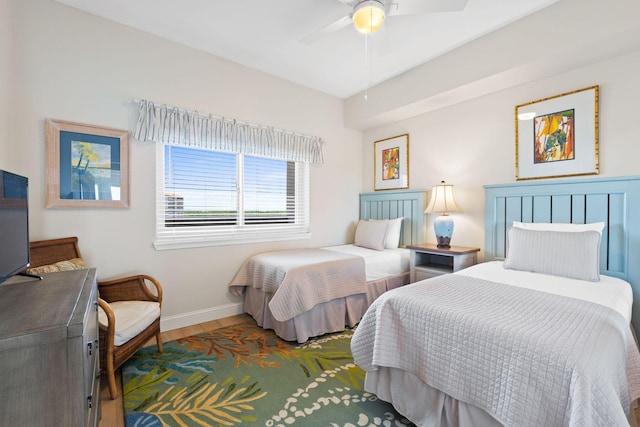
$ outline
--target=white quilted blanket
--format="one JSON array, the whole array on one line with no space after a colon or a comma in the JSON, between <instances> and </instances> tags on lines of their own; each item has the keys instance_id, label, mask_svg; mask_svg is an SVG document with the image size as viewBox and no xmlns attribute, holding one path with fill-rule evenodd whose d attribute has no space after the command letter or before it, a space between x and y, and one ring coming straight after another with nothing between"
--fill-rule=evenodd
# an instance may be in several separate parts
<instances>
[{"instance_id":1,"label":"white quilted blanket","mask_svg":"<svg viewBox=\"0 0 640 427\"><path fill-rule=\"evenodd\" d=\"M244 263L229 286L232 294L241 295L245 286L252 286L256 288L262 288L264 292L274 294L268 306L274 318L280 321L285 321L305 312L320 303L355 294L366 293L365 265L362 257L324 249L296 249L298 250L276 251L254 255Z\"/></svg>"},{"instance_id":2,"label":"white quilted blanket","mask_svg":"<svg viewBox=\"0 0 640 427\"><path fill-rule=\"evenodd\" d=\"M351 345L355 362L366 371L375 370L380 366L398 368L412 373L430 385L457 399L480 407L506 426L626 426L630 402L640 397L640 356L629 327L621 314L602 305L580 300L459 275L446 275L386 292L370 306L354 335Z\"/></svg>"}]
</instances>

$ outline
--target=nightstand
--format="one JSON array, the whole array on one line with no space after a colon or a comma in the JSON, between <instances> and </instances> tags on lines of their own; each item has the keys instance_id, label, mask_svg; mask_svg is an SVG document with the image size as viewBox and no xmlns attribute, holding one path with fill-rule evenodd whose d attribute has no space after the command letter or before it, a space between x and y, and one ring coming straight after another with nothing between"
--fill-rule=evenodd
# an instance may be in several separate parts
<instances>
[{"instance_id":1,"label":"nightstand","mask_svg":"<svg viewBox=\"0 0 640 427\"><path fill-rule=\"evenodd\" d=\"M448 273L452 273L477 263L477 253L481 250L478 248L455 246L448 248L438 248L436 244L427 244L418 245L410 245L406 247L411 250L410 261L410 283Z\"/></svg>"}]
</instances>

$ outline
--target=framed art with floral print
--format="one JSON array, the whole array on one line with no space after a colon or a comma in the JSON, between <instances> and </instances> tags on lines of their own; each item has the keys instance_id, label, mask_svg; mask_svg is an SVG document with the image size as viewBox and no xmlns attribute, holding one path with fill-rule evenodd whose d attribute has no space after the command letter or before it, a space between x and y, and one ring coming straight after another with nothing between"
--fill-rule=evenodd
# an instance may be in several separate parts
<instances>
[{"instance_id":1,"label":"framed art with floral print","mask_svg":"<svg viewBox=\"0 0 640 427\"><path fill-rule=\"evenodd\" d=\"M403 134L374 142L374 190L390 190L405 189L409 188L409 134Z\"/></svg>"},{"instance_id":2,"label":"framed art with floral print","mask_svg":"<svg viewBox=\"0 0 640 427\"><path fill-rule=\"evenodd\" d=\"M46 119L46 154L47 176L46 208L129 208L128 135L127 131L63 121Z\"/></svg>"},{"instance_id":3,"label":"framed art with floral print","mask_svg":"<svg viewBox=\"0 0 640 427\"><path fill-rule=\"evenodd\" d=\"M595 174L599 174L598 117L598 86L590 87L527 103L515 107L516 136L516 180L565 177Z\"/></svg>"}]
</instances>

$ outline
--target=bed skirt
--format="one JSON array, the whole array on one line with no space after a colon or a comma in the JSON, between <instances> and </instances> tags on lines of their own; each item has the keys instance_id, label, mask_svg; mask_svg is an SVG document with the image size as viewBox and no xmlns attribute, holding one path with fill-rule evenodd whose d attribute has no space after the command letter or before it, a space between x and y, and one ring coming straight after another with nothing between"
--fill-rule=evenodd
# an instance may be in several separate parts
<instances>
[{"instance_id":1,"label":"bed skirt","mask_svg":"<svg viewBox=\"0 0 640 427\"><path fill-rule=\"evenodd\" d=\"M396 410L418 426L425 427L499 427L503 425L486 412L476 406L458 400L428 385L415 375L396 368L379 367L377 371L366 372L364 390L376 394L378 398L392 404ZM628 419L630 427L637 427L635 412L637 401L632 406Z\"/></svg>"},{"instance_id":2,"label":"bed skirt","mask_svg":"<svg viewBox=\"0 0 640 427\"><path fill-rule=\"evenodd\" d=\"M329 333L342 331L347 327L353 327L358 323L371 303L379 296L386 291L405 285L409 283L409 272L385 278L367 283L367 294L358 294L336 299L317 305L310 310L284 322L274 319L268 306L273 294L269 293L264 293L261 289L248 286L245 288L244 303L244 311L252 316L260 327L273 330L281 338L288 341L306 342L309 338Z\"/></svg>"}]
</instances>

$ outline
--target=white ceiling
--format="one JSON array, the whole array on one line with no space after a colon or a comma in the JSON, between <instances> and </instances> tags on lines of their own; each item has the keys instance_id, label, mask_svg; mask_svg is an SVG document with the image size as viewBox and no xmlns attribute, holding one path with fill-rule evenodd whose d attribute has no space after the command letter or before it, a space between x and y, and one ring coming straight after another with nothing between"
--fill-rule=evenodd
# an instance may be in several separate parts
<instances>
[{"instance_id":1,"label":"white ceiling","mask_svg":"<svg viewBox=\"0 0 640 427\"><path fill-rule=\"evenodd\" d=\"M469 0L463 11L387 17L382 31L372 39L373 54L369 55L369 67L365 57L365 37L349 25L307 44L302 39L352 11L351 7L343 3L354 0L72 0L55 0L59 2L238 63L341 98L347 98L430 60L448 51L554 3L559 0ZM408 2L425 2L434 0L404 0ZM402 5L402 0L392 0Z\"/></svg>"}]
</instances>

